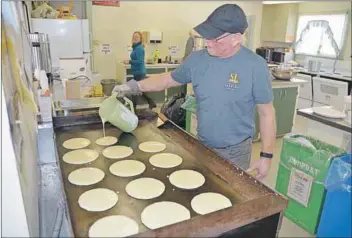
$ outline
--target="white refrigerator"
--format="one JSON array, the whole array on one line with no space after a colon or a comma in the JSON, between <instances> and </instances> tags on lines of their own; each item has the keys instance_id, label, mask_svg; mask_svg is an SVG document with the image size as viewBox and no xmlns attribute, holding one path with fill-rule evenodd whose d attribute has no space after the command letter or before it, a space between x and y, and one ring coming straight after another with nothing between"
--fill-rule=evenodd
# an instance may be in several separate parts
<instances>
[{"instance_id":1,"label":"white refrigerator","mask_svg":"<svg viewBox=\"0 0 352 238\"><path fill-rule=\"evenodd\" d=\"M72 78L81 75L90 75L92 64L92 46L91 33L89 29L89 22L87 19L77 20L51 19L32 19L32 32L47 33L50 41L50 50L52 62L52 68L58 70L61 78Z\"/></svg>"}]
</instances>

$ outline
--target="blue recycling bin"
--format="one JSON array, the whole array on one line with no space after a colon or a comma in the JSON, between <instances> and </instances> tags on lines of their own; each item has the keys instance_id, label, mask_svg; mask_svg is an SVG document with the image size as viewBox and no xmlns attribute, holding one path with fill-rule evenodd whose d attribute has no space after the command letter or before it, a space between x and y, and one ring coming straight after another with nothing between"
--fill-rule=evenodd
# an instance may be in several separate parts
<instances>
[{"instance_id":1,"label":"blue recycling bin","mask_svg":"<svg viewBox=\"0 0 352 238\"><path fill-rule=\"evenodd\" d=\"M332 163L325 181L325 185L327 192L318 229L317 233L317 237L352 237L352 223L351 204L352 196L351 190L352 186L351 177L351 167L352 163L351 158L351 154L335 159Z\"/></svg>"}]
</instances>

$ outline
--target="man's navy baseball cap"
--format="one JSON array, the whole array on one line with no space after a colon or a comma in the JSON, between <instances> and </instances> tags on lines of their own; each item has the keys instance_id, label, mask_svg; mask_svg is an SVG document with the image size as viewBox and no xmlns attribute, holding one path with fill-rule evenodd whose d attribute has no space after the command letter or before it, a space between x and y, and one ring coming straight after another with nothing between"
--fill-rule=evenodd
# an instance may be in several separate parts
<instances>
[{"instance_id":1,"label":"man's navy baseball cap","mask_svg":"<svg viewBox=\"0 0 352 238\"><path fill-rule=\"evenodd\" d=\"M202 23L194 28L200 35L206 39L214 39L219 37L225 33L230 33L232 34L239 33L243 34L248 27L247 19L242 9L238 5L234 4L226 4L219 7L213 11L207 19L207 20Z\"/></svg>"}]
</instances>

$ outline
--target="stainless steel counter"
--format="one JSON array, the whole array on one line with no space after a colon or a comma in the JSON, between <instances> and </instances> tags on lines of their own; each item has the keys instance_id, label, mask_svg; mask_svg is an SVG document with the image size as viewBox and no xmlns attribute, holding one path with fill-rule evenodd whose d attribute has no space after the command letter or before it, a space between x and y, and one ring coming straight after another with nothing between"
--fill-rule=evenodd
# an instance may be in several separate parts
<instances>
[{"instance_id":1,"label":"stainless steel counter","mask_svg":"<svg viewBox=\"0 0 352 238\"><path fill-rule=\"evenodd\" d=\"M318 115L313 112L313 108L308 108L304 109L301 109L297 111L297 115L299 115L315 121L317 121L326 125L345 131L351 133L352 128L350 124L343 119L334 119L325 117Z\"/></svg>"}]
</instances>

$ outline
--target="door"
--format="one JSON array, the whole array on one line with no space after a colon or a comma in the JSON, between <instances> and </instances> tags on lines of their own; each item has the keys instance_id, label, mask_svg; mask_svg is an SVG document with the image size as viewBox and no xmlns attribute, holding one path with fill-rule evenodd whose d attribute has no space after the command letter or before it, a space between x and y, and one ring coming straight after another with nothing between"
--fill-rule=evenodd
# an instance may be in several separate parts
<instances>
[{"instance_id":1,"label":"door","mask_svg":"<svg viewBox=\"0 0 352 238\"><path fill-rule=\"evenodd\" d=\"M274 99L274 105L276 112L277 136L282 136L286 134L291 132L292 129L294 116L296 112L295 107L296 109L296 102L298 90L297 86L292 88L277 88L273 89Z\"/></svg>"}]
</instances>

